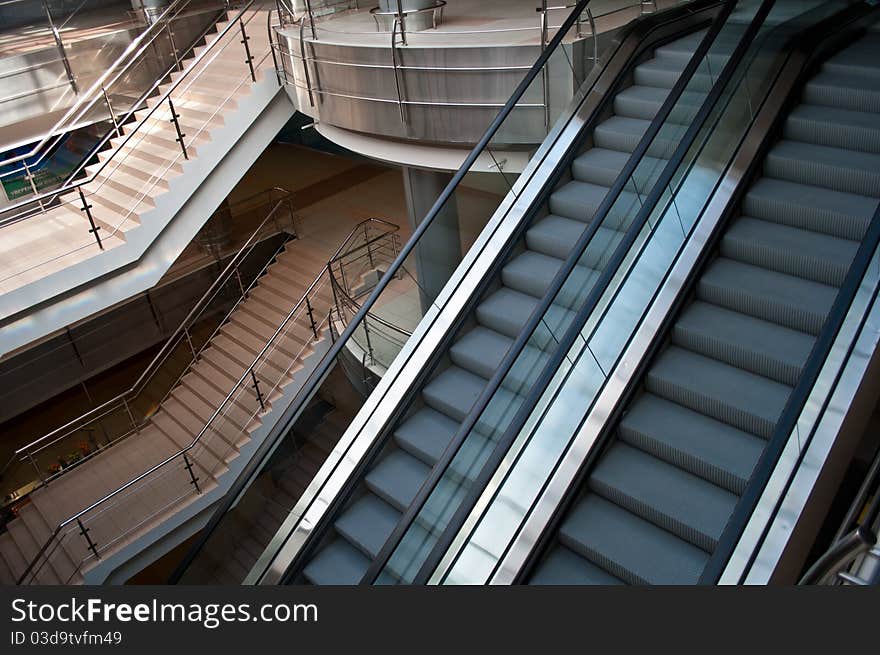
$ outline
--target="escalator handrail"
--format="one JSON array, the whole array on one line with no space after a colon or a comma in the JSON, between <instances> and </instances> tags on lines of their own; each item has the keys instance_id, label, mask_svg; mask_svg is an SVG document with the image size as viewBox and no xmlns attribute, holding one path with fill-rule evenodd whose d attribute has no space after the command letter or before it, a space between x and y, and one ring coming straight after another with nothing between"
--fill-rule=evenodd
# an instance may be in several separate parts
<instances>
[{"instance_id":1,"label":"escalator handrail","mask_svg":"<svg viewBox=\"0 0 880 655\"><path fill-rule=\"evenodd\" d=\"M373 583L380 574L436 485L443 477L462 446L516 363L563 286L578 263L644 155L665 122L736 5L738 0L725 0L723 8L715 19L668 96L593 217L519 334L508 350L495 373L471 409L447 448L381 550L361 582ZM458 529L477 500L482 475L495 468L491 464L507 450L505 442L524 409L529 408L522 419L523 423L546 386L540 382L535 384L513 422L497 444L464 502L455 513L427 559L413 580L413 584L423 584ZM618 261L626 254L618 247L587 299L584 307L594 307L613 276ZM637 218L628 232L637 235L641 228ZM696 136L696 132L688 131L684 138ZM568 352L559 344L557 352ZM547 367L553 364L554 358L550 357ZM765 0L765 4L772 4L774 0ZM627 237L623 238L621 246L625 245ZM511 441L519 430L510 437Z\"/></svg>"},{"instance_id":2,"label":"escalator handrail","mask_svg":"<svg viewBox=\"0 0 880 655\"><path fill-rule=\"evenodd\" d=\"M861 286L875 253L880 246L880 205L878 205L819 335L814 344L797 384L791 393L771 437L748 482L745 490L736 506L700 579L700 584L715 584L719 579L770 479L826 362L855 297ZM749 566L757 556L759 548L754 548L749 559ZM762 530L761 543L770 526L769 520ZM807 449L805 444L798 456L800 461Z\"/></svg>"},{"instance_id":3,"label":"escalator handrail","mask_svg":"<svg viewBox=\"0 0 880 655\"><path fill-rule=\"evenodd\" d=\"M490 143L562 42L565 36L592 0L579 0L570 14L544 49L456 172L392 263L379 280L368 297L306 381L298 395L298 399L309 398L329 372L340 353L366 316L372 312L375 303L402 267L483 152L489 148ZM169 584L175 584L180 578L210 537L216 527L248 484L249 480L262 464L263 460L273 450L267 446L260 454L254 456L232 486L203 530L198 540L191 548L169 579ZM295 406L301 403L294 402L291 409L276 425L266 440L266 444L272 444L286 433L288 424L296 415Z\"/></svg>"}]
</instances>

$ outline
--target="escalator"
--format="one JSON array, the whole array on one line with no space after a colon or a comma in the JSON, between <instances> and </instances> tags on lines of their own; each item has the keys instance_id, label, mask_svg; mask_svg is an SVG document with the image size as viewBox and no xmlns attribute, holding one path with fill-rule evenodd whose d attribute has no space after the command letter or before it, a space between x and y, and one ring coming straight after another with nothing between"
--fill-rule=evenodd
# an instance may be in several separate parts
<instances>
[{"instance_id":1,"label":"escalator","mask_svg":"<svg viewBox=\"0 0 880 655\"><path fill-rule=\"evenodd\" d=\"M530 584L565 583L690 584L700 580L800 378L880 201L880 38L876 28L825 61L805 85L800 99L783 120L780 137L769 149L733 220L720 237L716 252L700 272L690 298L671 323L662 348L645 373L634 397L623 410L604 451L594 464L559 523L545 553L527 579Z\"/></svg>"}]
</instances>

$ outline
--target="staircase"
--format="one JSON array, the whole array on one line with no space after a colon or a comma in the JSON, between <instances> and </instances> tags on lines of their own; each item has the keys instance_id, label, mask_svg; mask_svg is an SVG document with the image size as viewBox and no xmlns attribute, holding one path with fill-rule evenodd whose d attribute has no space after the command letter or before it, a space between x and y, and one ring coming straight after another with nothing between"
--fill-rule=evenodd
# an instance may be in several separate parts
<instances>
[{"instance_id":1,"label":"staircase","mask_svg":"<svg viewBox=\"0 0 880 655\"><path fill-rule=\"evenodd\" d=\"M191 443L209 422L211 426L191 453L193 468L202 494L214 488L267 413L280 398L323 337L316 339L305 311L299 311L254 368L265 408L252 387L239 387L216 420L210 420L266 345L324 268L330 253L324 246L293 239L267 269L162 402L142 430L29 495L30 499L0 537L0 584L15 584L58 524ZM156 475L147 485L137 486L87 520L89 535L105 558L168 518L197 497L186 471L174 466L167 474ZM78 531L65 534L44 565L38 567L34 581L41 584L67 584L83 582L83 573L95 562ZM332 299L328 283L311 292L310 301L317 322L326 320Z\"/></svg>"},{"instance_id":2,"label":"staircase","mask_svg":"<svg viewBox=\"0 0 880 655\"><path fill-rule=\"evenodd\" d=\"M41 302L62 302L65 295L94 284L98 278L135 262L139 263L173 223L179 234L162 248L182 249L217 205L208 206L214 198L222 198L278 129L294 110L285 97L285 111L268 114L265 110L276 96L284 96L274 74L267 27L267 10L258 3L244 13L255 81L246 62L239 23L217 22L217 34L206 44L195 48L192 56L204 58L171 75L171 81L158 87L158 94L147 100L147 108L134 114L136 121L122 127L123 134L109 141L112 147L99 153L99 162L84 169L93 179L82 187L101 245L96 241L77 191L64 194L52 209L3 228L4 242L9 249L0 277L0 321L25 315ZM11 350L41 336L29 328L28 334L7 330L0 351ZM199 187L210 182L212 173L224 179L212 182L212 191L198 210L190 199ZM53 314L39 320L50 331L83 316ZM63 310L88 314L103 309L74 296L73 304L84 308ZM216 174L223 162L232 160L234 151L249 159L233 164L238 169ZM170 93L186 152L182 151L169 103L163 95L179 82ZM176 227L183 216L186 227ZM260 128L264 119L273 123ZM167 266L168 255L159 263Z\"/></svg>"},{"instance_id":3,"label":"staircase","mask_svg":"<svg viewBox=\"0 0 880 655\"><path fill-rule=\"evenodd\" d=\"M613 100L613 114L594 128L589 147L572 162L569 178L551 195L548 205L527 231L523 242L480 303L436 373L423 387L416 404L392 429L393 438L361 482L302 571L303 581L315 584L353 584L359 582L410 504L483 390L593 216L690 59L704 33L697 32L656 49L651 58L633 69L633 85L621 90ZM457 457L452 470L459 486L448 491L451 498L462 494L481 467L501 432L488 429L481 421L475 429L465 455ZM613 229L601 229L594 242L602 244L574 274L583 288L591 287L628 226L622 224ZM569 297L553 308L559 327L571 321L573 298ZM657 175L673 148L667 147L649 153L655 160ZM502 388L501 407L515 402L517 390ZM415 571L389 571L394 559L384 571L405 582ZM695 76L706 93L712 85L709 76L699 73ZM669 145L687 128L682 124L665 136ZM440 516L430 529L439 534L450 516ZM547 355L533 348L533 366L540 366ZM695 92L692 105L698 107L704 95ZM632 203L637 202L636 192L625 191ZM453 512L457 502L446 503Z\"/></svg>"},{"instance_id":4,"label":"staircase","mask_svg":"<svg viewBox=\"0 0 880 655\"><path fill-rule=\"evenodd\" d=\"M806 85L800 103L787 115L782 133L765 158L762 173L745 195L739 212L722 237L715 258L703 269L692 298L675 320L666 345L648 369L638 394L625 410L610 445L596 463L530 580L531 584L692 584L699 580L799 377L880 198L880 33L874 31L828 60Z\"/></svg>"}]
</instances>

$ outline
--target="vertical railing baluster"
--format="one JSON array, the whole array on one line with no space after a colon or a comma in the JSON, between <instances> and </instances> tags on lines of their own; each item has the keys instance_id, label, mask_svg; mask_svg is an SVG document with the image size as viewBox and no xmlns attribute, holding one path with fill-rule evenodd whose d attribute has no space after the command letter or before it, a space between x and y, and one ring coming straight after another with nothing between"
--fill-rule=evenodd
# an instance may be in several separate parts
<instances>
[{"instance_id":1,"label":"vertical railing baluster","mask_svg":"<svg viewBox=\"0 0 880 655\"><path fill-rule=\"evenodd\" d=\"M190 478L190 484L192 484L196 490L197 494L201 495L201 491L200 487L198 483L200 478L194 474L193 468L193 464L189 458L187 453L183 452L183 457L185 464L185 468L189 474Z\"/></svg>"},{"instance_id":2,"label":"vertical railing baluster","mask_svg":"<svg viewBox=\"0 0 880 655\"><path fill-rule=\"evenodd\" d=\"M96 225L91 212L92 205L87 202L81 186L77 187L77 189L82 205L80 210L85 212L90 225L89 233L93 234L101 251L105 250L98 232L102 227Z\"/></svg>"},{"instance_id":3,"label":"vertical railing baluster","mask_svg":"<svg viewBox=\"0 0 880 655\"><path fill-rule=\"evenodd\" d=\"M97 549L97 544L93 541L89 535L90 528L86 528L79 517L75 520L80 529L80 535L83 536L87 543L88 549L92 551L96 559L101 559Z\"/></svg>"},{"instance_id":4,"label":"vertical railing baluster","mask_svg":"<svg viewBox=\"0 0 880 655\"><path fill-rule=\"evenodd\" d=\"M244 46L246 57L245 63L248 65L252 81L256 82L255 71L253 65L253 60L248 43L250 38L246 33L243 17L240 17L239 22L242 36L242 40L240 41Z\"/></svg>"},{"instance_id":5,"label":"vertical railing baluster","mask_svg":"<svg viewBox=\"0 0 880 655\"><path fill-rule=\"evenodd\" d=\"M184 140L185 135L181 130L179 122L179 115L176 111L170 96L169 95L168 101L171 114L171 118L169 119L174 125L177 136L178 137L174 140L180 144L184 158L188 160L188 155Z\"/></svg>"}]
</instances>

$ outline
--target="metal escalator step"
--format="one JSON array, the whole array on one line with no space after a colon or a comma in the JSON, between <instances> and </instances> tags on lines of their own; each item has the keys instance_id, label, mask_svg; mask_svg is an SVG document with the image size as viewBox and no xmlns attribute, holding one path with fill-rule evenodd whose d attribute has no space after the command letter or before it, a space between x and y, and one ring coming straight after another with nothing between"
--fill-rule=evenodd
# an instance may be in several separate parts
<instances>
[{"instance_id":1,"label":"metal escalator step","mask_svg":"<svg viewBox=\"0 0 880 655\"><path fill-rule=\"evenodd\" d=\"M876 80L880 81L880 62L877 55L880 50L880 37L874 34L868 34L826 60L822 66L822 70L834 74L845 74L855 76L861 79Z\"/></svg>"},{"instance_id":2,"label":"metal escalator step","mask_svg":"<svg viewBox=\"0 0 880 655\"><path fill-rule=\"evenodd\" d=\"M507 263L502 270L501 279L504 285L515 290L541 299L558 271L563 264L563 260L534 251L526 250Z\"/></svg>"},{"instance_id":3,"label":"metal escalator step","mask_svg":"<svg viewBox=\"0 0 880 655\"><path fill-rule=\"evenodd\" d=\"M833 190L873 197L880 197L880 154L862 152L787 140L781 140L774 145L767 155L764 164L764 171L769 176L803 184L829 188Z\"/></svg>"},{"instance_id":4,"label":"metal escalator step","mask_svg":"<svg viewBox=\"0 0 880 655\"><path fill-rule=\"evenodd\" d=\"M560 216L550 214L534 223L528 230L525 238L527 247L532 250L565 260L568 256L574 245L586 229L585 223Z\"/></svg>"},{"instance_id":5,"label":"metal escalator step","mask_svg":"<svg viewBox=\"0 0 880 655\"><path fill-rule=\"evenodd\" d=\"M469 372L457 366L450 366L425 386L422 392L423 397L428 405L457 421L463 420L486 385L486 379Z\"/></svg>"},{"instance_id":6,"label":"metal escalator step","mask_svg":"<svg viewBox=\"0 0 880 655\"><path fill-rule=\"evenodd\" d=\"M869 112L880 112L880 80L863 78L846 73L821 72L809 80L805 87L802 98L805 102L846 109Z\"/></svg>"},{"instance_id":7,"label":"metal escalator step","mask_svg":"<svg viewBox=\"0 0 880 655\"><path fill-rule=\"evenodd\" d=\"M744 314L697 300L690 304L677 319L672 332L673 343L703 355L791 386L795 386L814 343L814 338L810 335Z\"/></svg>"},{"instance_id":8,"label":"metal escalator step","mask_svg":"<svg viewBox=\"0 0 880 655\"><path fill-rule=\"evenodd\" d=\"M765 438L770 437L791 391L791 387L674 346L669 346L652 366L646 377L646 388L650 392L733 426Z\"/></svg>"},{"instance_id":9,"label":"metal escalator step","mask_svg":"<svg viewBox=\"0 0 880 655\"><path fill-rule=\"evenodd\" d=\"M551 194L549 202L549 208L551 213L584 223L588 223L592 219L608 192L608 187L574 180L567 183L560 187Z\"/></svg>"},{"instance_id":10,"label":"metal escalator step","mask_svg":"<svg viewBox=\"0 0 880 655\"><path fill-rule=\"evenodd\" d=\"M428 407L423 407L416 412L396 428L395 436L400 446L427 464L433 466L443 453L459 427L458 423L447 416Z\"/></svg>"},{"instance_id":11,"label":"metal escalator step","mask_svg":"<svg viewBox=\"0 0 880 655\"><path fill-rule=\"evenodd\" d=\"M369 567L370 560L342 537L338 537L319 551L303 569L303 573L309 582L316 585L353 585L359 583Z\"/></svg>"},{"instance_id":12,"label":"metal escalator step","mask_svg":"<svg viewBox=\"0 0 880 655\"><path fill-rule=\"evenodd\" d=\"M405 511L414 498L416 493L430 472L430 468L418 459L401 450L396 450L387 454L367 475L365 479L367 487L377 495L401 512Z\"/></svg>"},{"instance_id":13,"label":"metal escalator step","mask_svg":"<svg viewBox=\"0 0 880 655\"><path fill-rule=\"evenodd\" d=\"M616 115L651 121L658 113L672 88L637 85L633 85L619 92L614 98L614 111Z\"/></svg>"},{"instance_id":14,"label":"metal escalator step","mask_svg":"<svg viewBox=\"0 0 880 655\"><path fill-rule=\"evenodd\" d=\"M737 496L705 480L628 445L617 442L602 456L589 479L589 488L603 497L648 521L709 552L713 550L737 502Z\"/></svg>"},{"instance_id":15,"label":"metal escalator step","mask_svg":"<svg viewBox=\"0 0 880 655\"><path fill-rule=\"evenodd\" d=\"M866 196L835 191L824 188L764 177L757 180L747 192L743 205L744 212L758 218L851 240L860 240L864 235L871 217L874 213L878 204L877 200Z\"/></svg>"},{"instance_id":16,"label":"metal escalator step","mask_svg":"<svg viewBox=\"0 0 880 655\"><path fill-rule=\"evenodd\" d=\"M722 239L720 250L723 256L757 266L833 286L841 285L859 245L857 241L841 239L828 235L744 216L736 220L727 230Z\"/></svg>"},{"instance_id":17,"label":"metal escalator step","mask_svg":"<svg viewBox=\"0 0 880 655\"><path fill-rule=\"evenodd\" d=\"M814 335L819 333L837 294L837 288L728 259L719 257L709 265L702 275L697 285L697 297L708 302Z\"/></svg>"},{"instance_id":18,"label":"metal escalator step","mask_svg":"<svg viewBox=\"0 0 880 655\"><path fill-rule=\"evenodd\" d=\"M708 561L708 555L702 550L655 525L594 494L587 494L577 502L566 518L559 531L559 537L563 544L616 577L630 584L695 584Z\"/></svg>"},{"instance_id":19,"label":"metal escalator step","mask_svg":"<svg viewBox=\"0 0 880 655\"><path fill-rule=\"evenodd\" d=\"M619 585L624 583L620 580L561 544L555 546L535 570L529 580L529 585Z\"/></svg>"},{"instance_id":20,"label":"metal escalator step","mask_svg":"<svg viewBox=\"0 0 880 655\"><path fill-rule=\"evenodd\" d=\"M602 148L620 151L624 153L632 153L647 130L651 121L642 119L636 119L619 116L613 116L601 123L594 130L593 138L596 145Z\"/></svg>"},{"instance_id":21,"label":"metal escalator step","mask_svg":"<svg viewBox=\"0 0 880 655\"><path fill-rule=\"evenodd\" d=\"M345 509L344 513L334 523L335 530L365 554L372 559L376 557L401 517L401 513L393 507L378 497L372 494L365 494Z\"/></svg>"},{"instance_id":22,"label":"metal escalator step","mask_svg":"<svg viewBox=\"0 0 880 655\"><path fill-rule=\"evenodd\" d=\"M688 62L679 59L661 58L654 58L636 66L634 72L634 80L636 84L641 85L672 89Z\"/></svg>"},{"instance_id":23,"label":"metal escalator step","mask_svg":"<svg viewBox=\"0 0 880 655\"><path fill-rule=\"evenodd\" d=\"M611 188L629 159L628 153L599 147L594 147L575 158L571 166L573 178L578 181L590 183Z\"/></svg>"},{"instance_id":24,"label":"metal escalator step","mask_svg":"<svg viewBox=\"0 0 880 655\"><path fill-rule=\"evenodd\" d=\"M455 364L479 376L488 380L496 371L514 340L493 330L478 325L456 341L450 349L450 357Z\"/></svg>"},{"instance_id":25,"label":"metal escalator step","mask_svg":"<svg viewBox=\"0 0 880 655\"><path fill-rule=\"evenodd\" d=\"M766 444L762 439L650 393L643 393L627 410L619 425L620 438L625 442L734 493L741 494Z\"/></svg>"},{"instance_id":26,"label":"metal escalator step","mask_svg":"<svg viewBox=\"0 0 880 655\"><path fill-rule=\"evenodd\" d=\"M818 105L802 104L791 111L786 120L784 131L785 138L820 145L876 153L880 153L880 114L871 112L855 111L841 108Z\"/></svg>"},{"instance_id":27,"label":"metal escalator step","mask_svg":"<svg viewBox=\"0 0 880 655\"><path fill-rule=\"evenodd\" d=\"M511 289L502 287L483 300L476 309L476 316L479 323L511 338L516 338L537 304L538 300L531 296Z\"/></svg>"}]
</instances>

